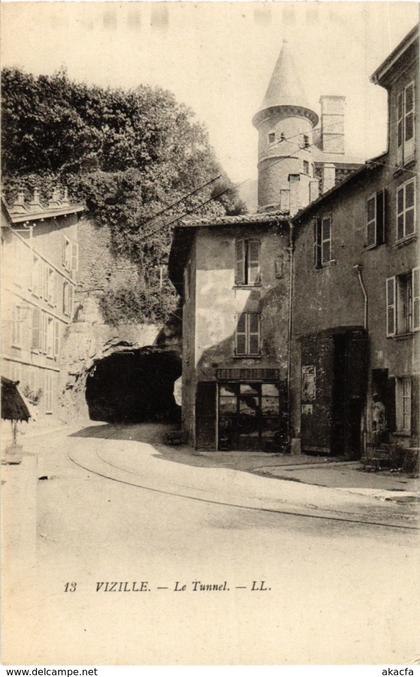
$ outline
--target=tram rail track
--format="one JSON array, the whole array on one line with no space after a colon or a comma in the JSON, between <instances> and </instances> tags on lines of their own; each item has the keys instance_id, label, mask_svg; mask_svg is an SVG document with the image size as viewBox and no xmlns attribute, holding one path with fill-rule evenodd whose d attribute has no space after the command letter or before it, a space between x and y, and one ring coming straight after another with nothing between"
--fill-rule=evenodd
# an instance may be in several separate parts
<instances>
[{"instance_id":1,"label":"tram rail track","mask_svg":"<svg viewBox=\"0 0 420 677\"><path fill-rule=\"evenodd\" d=\"M408 531L420 531L420 527L415 525L390 523L373 520L364 520L346 516L319 514L295 510L283 510L279 508L274 508L259 506L254 506L203 497L193 496L186 493L162 489L115 477L84 464L72 457L71 452L67 452L67 456L70 462L83 469L96 475L115 482L128 486L133 486L145 491L187 500L226 507L264 513L275 514L311 519L354 524L365 526L371 526ZM98 450L95 450L95 455L101 464L130 475L139 476L136 472L112 463L101 456ZM115 437L119 429L110 432L110 435L104 435L101 439L109 440Z\"/></svg>"}]
</instances>

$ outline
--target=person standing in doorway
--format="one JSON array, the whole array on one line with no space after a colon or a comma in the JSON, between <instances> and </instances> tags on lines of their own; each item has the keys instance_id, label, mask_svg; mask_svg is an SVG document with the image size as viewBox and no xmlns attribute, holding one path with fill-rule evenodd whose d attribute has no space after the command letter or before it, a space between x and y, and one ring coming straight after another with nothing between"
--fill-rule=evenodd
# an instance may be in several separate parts
<instances>
[{"instance_id":1,"label":"person standing in doorway","mask_svg":"<svg viewBox=\"0 0 420 677\"><path fill-rule=\"evenodd\" d=\"M372 398L371 419L372 423L373 443L376 446L385 441L387 429L386 412L385 405L381 401L378 393L374 391Z\"/></svg>"}]
</instances>

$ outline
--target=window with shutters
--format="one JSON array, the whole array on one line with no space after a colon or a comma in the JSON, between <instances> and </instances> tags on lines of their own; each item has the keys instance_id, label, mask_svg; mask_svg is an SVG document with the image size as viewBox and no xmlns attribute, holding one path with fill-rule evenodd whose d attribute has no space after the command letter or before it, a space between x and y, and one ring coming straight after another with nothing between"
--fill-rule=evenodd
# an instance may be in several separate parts
<instances>
[{"instance_id":1,"label":"window with shutters","mask_svg":"<svg viewBox=\"0 0 420 677\"><path fill-rule=\"evenodd\" d=\"M332 261L332 220L330 216L321 218L318 217L313 220L313 232L314 262L315 268L320 268Z\"/></svg>"},{"instance_id":2,"label":"window with shutters","mask_svg":"<svg viewBox=\"0 0 420 677\"><path fill-rule=\"evenodd\" d=\"M53 350L53 354L55 359L58 359L59 355L60 347L60 323L58 320L54 320Z\"/></svg>"},{"instance_id":3,"label":"window with shutters","mask_svg":"<svg viewBox=\"0 0 420 677\"><path fill-rule=\"evenodd\" d=\"M398 95L397 100L397 161L399 165L403 165L409 162L414 158L415 148L415 91L414 82L410 82Z\"/></svg>"},{"instance_id":4,"label":"window with shutters","mask_svg":"<svg viewBox=\"0 0 420 677\"><path fill-rule=\"evenodd\" d=\"M420 284L420 267L403 274L386 279L386 301L387 313L386 318L387 336L404 335L420 329L420 292L419 288Z\"/></svg>"},{"instance_id":5,"label":"window with shutters","mask_svg":"<svg viewBox=\"0 0 420 677\"><path fill-rule=\"evenodd\" d=\"M41 263L40 259L34 255L32 260L31 281L31 290L34 295L40 298L42 291L41 286L41 271L42 273Z\"/></svg>"},{"instance_id":6,"label":"window with shutters","mask_svg":"<svg viewBox=\"0 0 420 677\"><path fill-rule=\"evenodd\" d=\"M41 312L41 342L40 351L45 354L47 351L47 336L48 328L47 317L45 313Z\"/></svg>"},{"instance_id":7,"label":"window with shutters","mask_svg":"<svg viewBox=\"0 0 420 677\"><path fill-rule=\"evenodd\" d=\"M72 313L73 297L73 288L66 280L63 284L63 314L71 318Z\"/></svg>"},{"instance_id":8,"label":"window with shutters","mask_svg":"<svg viewBox=\"0 0 420 677\"><path fill-rule=\"evenodd\" d=\"M32 350L37 351L40 349L41 341L40 337L41 325L41 313L40 309L36 307L32 311Z\"/></svg>"},{"instance_id":9,"label":"window with shutters","mask_svg":"<svg viewBox=\"0 0 420 677\"><path fill-rule=\"evenodd\" d=\"M396 422L397 432L408 434L411 434L411 420L412 398L412 388L411 377L396 378Z\"/></svg>"},{"instance_id":10,"label":"window with shutters","mask_svg":"<svg viewBox=\"0 0 420 677\"><path fill-rule=\"evenodd\" d=\"M412 300L413 308L412 312L413 324L413 330L416 331L420 330L420 266L412 270Z\"/></svg>"},{"instance_id":11,"label":"window with shutters","mask_svg":"<svg viewBox=\"0 0 420 677\"><path fill-rule=\"evenodd\" d=\"M415 233L416 211L416 183L415 179L411 179L398 187L396 195L396 213L397 217L396 230L396 241L409 237Z\"/></svg>"},{"instance_id":12,"label":"window with shutters","mask_svg":"<svg viewBox=\"0 0 420 677\"><path fill-rule=\"evenodd\" d=\"M386 191L382 190L372 195L367 199L366 208L366 243L367 247L375 247L384 243L385 241L385 230L386 226L385 219Z\"/></svg>"},{"instance_id":13,"label":"window with shutters","mask_svg":"<svg viewBox=\"0 0 420 677\"><path fill-rule=\"evenodd\" d=\"M63 258L62 262L65 269L70 272L72 269L72 244L68 238L64 236L63 245Z\"/></svg>"},{"instance_id":14,"label":"window with shutters","mask_svg":"<svg viewBox=\"0 0 420 677\"><path fill-rule=\"evenodd\" d=\"M46 317L46 353L48 357L54 357L54 320L50 317Z\"/></svg>"},{"instance_id":15,"label":"window with shutters","mask_svg":"<svg viewBox=\"0 0 420 677\"><path fill-rule=\"evenodd\" d=\"M391 277L386 280L386 336L392 336L396 334L396 277Z\"/></svg>"},{"instance_id":16,"label":"window with shutters","mask_svg":"<svg viewBox=\"0 0 420 677\"><path fill-rule=\"evenodd\" d=\"M23 316L23 309L19 306L14 306L13 310L12 333L12 346L20 348L22 345L22 334Z\"/></svg>"},{"instance_id":17,"label":"window with shutters","mask_svg":"<svg viewBox=\"0 0 420 677\"><path fill-rule=\"evenodd\" d=\"M236 258L235 277L235 285L254 286L261 284L260 259L260 241L255 239L237 239L235 242L235 254Z\"/></svg>"},{"instance_id":18,"label":"window with shutters","mask_svg":"<svg viewBox=\"0 0 420 677\"><path fill-rule=\"evenodd\" d=\"M72 257L71 262L71 267L72 277L75 278L77 274L79 262L79 260L78 243L72 241L71 246Z\"/></svg>"},{"instance_id":19,"label":"window with shutters","mask_svg":"<svg viewBox=\"0 0 420 677\"><path fill-rule=\"evenodd\" d=\"M48 268L47 296L48 303L53 307L57 305L57 280L55 271L51 268Z\"/></svg>"},{"instance_id":20,"label":"window with shutters","mask_svg":"<svg viewBox=\"0 0 420 677\"><path fill-rule=\"evenodd\" d=\"M235 356L256 356L260 354L260 313L250 313L246 312L241 314L237 317L237 321L235 335Z\"/></svg>"}]
</instances>

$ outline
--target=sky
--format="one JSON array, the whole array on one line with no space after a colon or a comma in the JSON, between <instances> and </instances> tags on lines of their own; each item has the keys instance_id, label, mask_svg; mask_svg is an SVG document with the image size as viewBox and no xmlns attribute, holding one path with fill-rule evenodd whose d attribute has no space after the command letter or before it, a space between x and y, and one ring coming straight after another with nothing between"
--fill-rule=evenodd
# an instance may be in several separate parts
<instances>
[{"instance_id":1,"label":"sky","mask_svg":"<svg viewBox=\"0 0 420 677\"><path fill-rule=\"evenodd\" d=\"M413 2L311 2L205 2L173 3L101 2L6 3L2 4L2 66L17 66L35 74L52 73L64 66L72 79L104 86L132 88L142 83L159 86L171 90L178 100L189 105L208 129L211 142L222 165L233 181L239 182L257 177L257 133L250 121L262 100L284 38L288 40L311 105L319 113L319 95L332 94L346 96L346 152L364 160L386 150L386 91L369 81L370 75L418 20L418 4Z\"/></svg>"}]
</instances>

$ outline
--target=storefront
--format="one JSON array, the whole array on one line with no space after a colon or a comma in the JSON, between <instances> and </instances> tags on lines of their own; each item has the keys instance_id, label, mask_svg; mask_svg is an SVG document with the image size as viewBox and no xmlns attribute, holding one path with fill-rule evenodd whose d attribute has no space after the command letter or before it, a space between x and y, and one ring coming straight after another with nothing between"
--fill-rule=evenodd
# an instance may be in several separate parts
<instances>
[{"instance_id":1,"label":"storefront","mask_svg":"<svg viewBox=\"0 0 420 677\"><path fill-rule=\"evenodd\" d=\"M287 400L286 383L279 380L278 369L219 369L217 373L217 382L202 382L198 384L196 401L197 441L197 448L212 448L220 450L242 450L276 452L285 451L287 447Z\"/></svg>"}]
</instances>

